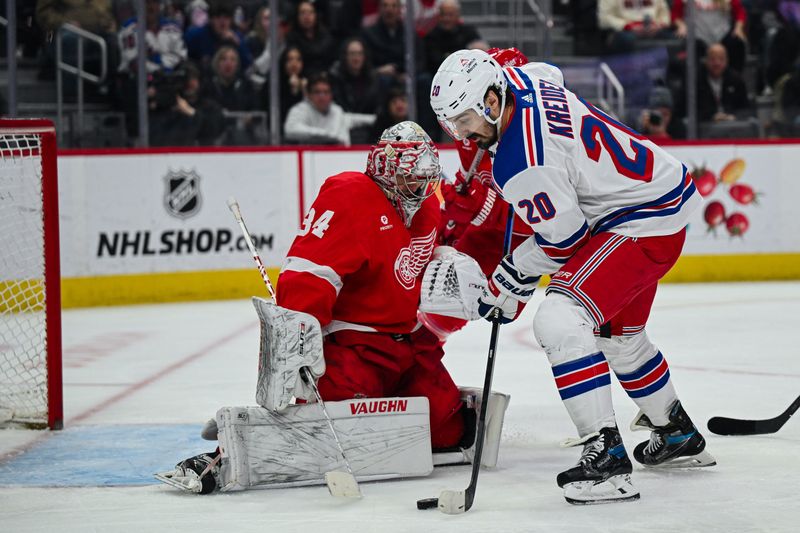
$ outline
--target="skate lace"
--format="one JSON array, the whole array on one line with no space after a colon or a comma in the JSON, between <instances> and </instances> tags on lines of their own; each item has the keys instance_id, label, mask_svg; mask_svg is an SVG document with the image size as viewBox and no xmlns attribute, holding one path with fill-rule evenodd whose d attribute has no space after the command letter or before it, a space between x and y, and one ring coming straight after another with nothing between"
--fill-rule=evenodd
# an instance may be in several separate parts
<instances>
[{"instance_id":1,"label":"skate lace","mask_svg":"<svg viewBox=\"0 0 800 533\"><path fill-rule=\"evenodd\" d=\"M664 438L662 434L656 430L651 433L649 441L647 445L644 450L646 454L652 454L658 451L664 444Z\"/></svg>"},{"instance_id":2,"label":"skate lace","mask_svg":"<svg viewBox=\"0 0 800 533\"><path fill-rule=\"evenodd\" d=\"M602 434L594 440L586 443L580 460L580 464L589 464L599 457L605 448L604 437Z\"/></svg>"}]
</instances>

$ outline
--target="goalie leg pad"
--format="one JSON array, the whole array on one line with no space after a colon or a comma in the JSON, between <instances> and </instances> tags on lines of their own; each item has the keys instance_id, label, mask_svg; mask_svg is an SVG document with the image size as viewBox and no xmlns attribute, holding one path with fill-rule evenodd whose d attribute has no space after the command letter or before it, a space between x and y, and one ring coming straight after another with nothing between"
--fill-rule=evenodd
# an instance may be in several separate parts
<instances>
[{"instance_id":1,"label":"goalie leg pad","mask_svg":"<svg viewBox=\"0 0 800 533\"><path fill-rule=\"evenodd\" d=\"M291 402L293 397L309 400L315 398L313 389L304 381L301 369L305 367L309 369L315 380L325 373L325 361L323 355L321 327L317 319L310 314L289 310L263 299L255 297L252 300L261 323L261 332L256 400L259 405L271 410L280 411L286 408Z\"/></svg>"},{"instance_id":2,"label":"goalie leg pad","mask_svg":"<svg viewBox=\"0 0 800 533\"><path fill-rule=\"evenodd\" d=\"M496 468L499 452L500 442L505 413L510 401L510 395L494 391L489 395L489 405L486 415L486 427L484 437L484 445L481 460L481 466L488 468ZM434 453L433 463L437 466L457 464L471 464L474 456L477 425L473 424L471 428L473 432L471 444L467 447L452 451L448 450ZM480 414L483 389L472 387L459 387L461 398L467 409L474 410L476 421Z\"/></svg>"},{"instance_id":3,"label":"goalie leg pad","mask_svg":"<svg viewBox=\"0 0 800 533\"><path fill-rule=\"evenodd\" d=\"M226 407L218 410L219 443L223 456L220 477L221 491L325 484L324 473L338 470L344 472L346 468L319 404L301 404L290 406L280 413L257 407ZM407 398L374 398L325 403L357 481L364 481L429 475L432 471L428 400L423 397Z\"/></svg>"}]
</instances>

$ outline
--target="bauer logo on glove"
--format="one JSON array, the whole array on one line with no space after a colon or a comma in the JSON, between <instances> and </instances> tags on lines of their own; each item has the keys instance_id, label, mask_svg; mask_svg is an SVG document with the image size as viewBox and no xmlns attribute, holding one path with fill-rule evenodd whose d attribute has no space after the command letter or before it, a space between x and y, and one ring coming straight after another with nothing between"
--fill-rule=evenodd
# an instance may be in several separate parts
<instances>
[{"instance_id":1,"label":"bauer logo on glove","mask_svg":"<svg viewBox=\"0 0 800 533\"><path fill-rule=\"evenodd\" d=\"M514 265L512 255L505 256L492 275L478 302L479 314L490 321L497 321L502 324L511 322L517 317L532 296L539 281L540 276L529 276L522 273ZM493 311L496 307L500 313L495 317Z\"/></svg>"}]
</instances>

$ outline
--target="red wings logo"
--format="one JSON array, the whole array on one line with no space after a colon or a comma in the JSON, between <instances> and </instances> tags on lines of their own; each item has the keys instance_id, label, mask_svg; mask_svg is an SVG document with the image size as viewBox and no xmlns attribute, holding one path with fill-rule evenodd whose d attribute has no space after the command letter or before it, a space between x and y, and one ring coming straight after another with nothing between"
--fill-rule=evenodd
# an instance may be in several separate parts
<instances>
[{"instance_id":1,"label":"red wings logo","mask_svg":"<svg viewBox=\"0 0 800 533\"><path fill-rule=\"evenodd\" d=\"M402 248L396 259L394 267L395 276L398 281L406 290L410 290L414 288L417 278L429 261L433 252L436 230L434 229L428 236L412 238L408 247Z\"/></svg>"}]
</instances>

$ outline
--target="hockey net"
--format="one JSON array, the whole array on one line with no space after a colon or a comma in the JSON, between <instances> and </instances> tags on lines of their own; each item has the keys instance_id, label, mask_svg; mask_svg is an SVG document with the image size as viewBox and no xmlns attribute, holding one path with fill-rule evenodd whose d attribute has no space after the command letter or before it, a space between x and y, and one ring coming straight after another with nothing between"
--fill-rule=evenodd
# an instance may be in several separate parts
<instances>
[{"instance_id":1,"label":"hockey net","mask_svg":"<svg viewBox=\"0 0 800 533\"><path fill-rule=\"evenodd\" d=\"M0 425L19 425L57 429L62 426L62 412L59 235L55 128L49 120L0 120L0 373Z\"/></svg>"}]
</instances>

